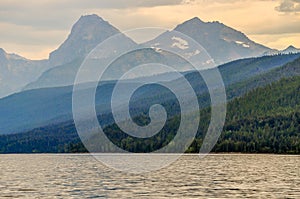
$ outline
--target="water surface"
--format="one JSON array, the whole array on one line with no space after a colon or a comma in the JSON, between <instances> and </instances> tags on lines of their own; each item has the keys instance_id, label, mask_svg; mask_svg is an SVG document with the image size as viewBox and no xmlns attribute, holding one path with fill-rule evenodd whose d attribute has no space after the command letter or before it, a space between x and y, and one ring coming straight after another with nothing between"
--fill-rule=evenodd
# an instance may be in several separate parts
<instances>
[{"instance_id":1,"label":"water surface","mask_svg":"<svg viewBox=\"0 0 300 199\"><path fill-rule=\"evenodd\" d=\"M168 167L161 170L140 175L130 174L116 171L103 165L97 161L92 156L86 155L73 155L68 154L64 155L43 155L37 154L35 155L0 155L0 198L62 198L66 199L73 198L151 198L155 199L166 198L300 198L300 156L272 155L249 155L227 154L210 155L200 160L197 155L184 155L177 161Z\"/></svg>"}]
</instances>

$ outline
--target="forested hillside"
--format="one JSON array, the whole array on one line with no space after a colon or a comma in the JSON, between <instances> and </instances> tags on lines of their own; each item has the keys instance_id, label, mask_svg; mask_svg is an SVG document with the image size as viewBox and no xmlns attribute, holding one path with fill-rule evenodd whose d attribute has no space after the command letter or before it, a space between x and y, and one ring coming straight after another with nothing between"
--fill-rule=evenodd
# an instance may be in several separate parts
<instances>
[{"instance_id":1,"label":"forested hillside","mask_svg":"<svg viewBox=\"0 0 300 199\"><path fill-rule=\"evenodd\" d=\"M299 58L281 67L276 68L266 73L252 77L243 81L227 86L226 90L229 102L228 101L226 123L222 134L213 152L242 152L275 153L300 153L300 95L300 60ZM167 123L163 129L155 136L146 140L134 138L122 133L116 125L106 125L114 122L111 114L98 115L100 122L105 120L106 126L105 131L108 137L116 144L129 151L136 152L147 152L152 151L168 144L172 139L177 131L180 119L178 103L168 92L161 92L156 96L152 91L153 99L144 99L142 98L138 101L133 101L131 111L135 121L141 125L149 123L149 119L147 111L153 102L161 102L154 99L164 98L163 104L169 114ZM28 132L16 134L0 136L0 153L7 153L57 152L82 152L86 151L79 139L73 121L56 124L50 124L44 127L34 129ZM205 134L210 119L209 98L208 93L199 93L198 98L202 108L200 115L201 120L197 137L190 147L186 152L198 152ZM195 81L191 73L188 81ZM266 57L260 60L265 60L269 58ZM151 90L156 91L154 86Z\"/></svg>"},{"instance_id":2,"label":"forested hillside","mask_svg":"<svg viewBox=\"0 0 300 199\"><path fill-rule=\"evenodd\" d=\"M223 132L218 142L213 150L215 152L233 152L256 153L275 153L300 154L300 76L287 79L283 79L278 82L274 83L263 88L256 89L248 93L243 97L235 99L228 104L228 109L226 121ZM149 139L140 139L129 136L121 132L117 125L113 125L108 127L104 130L109 138L117 145L122 148L132 152L150 152L160 148L168 144L172 139L176 133L180 122L180 116L176 116L169 120L163 130L153 137ZM206 131L210 120L210 112L208 108L201 111L201 119L200 126L197 137L187 152L199 152ZM76 151L76 149L83 149L82 145L78 144L76 145L71 145L71 151ZM146 123L150 121L145 116L135 119Z\"/></svg>"}]
</instances>

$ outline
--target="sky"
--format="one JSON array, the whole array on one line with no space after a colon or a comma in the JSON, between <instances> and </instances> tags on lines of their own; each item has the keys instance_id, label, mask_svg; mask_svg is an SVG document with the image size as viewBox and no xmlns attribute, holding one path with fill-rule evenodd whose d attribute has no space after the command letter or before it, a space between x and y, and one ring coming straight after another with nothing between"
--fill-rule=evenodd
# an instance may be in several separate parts
<instances>
[{"instance_id":1,"label":"sky","mask_svg":"<svg viewBox=\"0 0 300 199\"><path fill-rule=\"evenodd\" d=\"M3 48L6 52L15 53L30 59L44 59L48 58L50 52L56 49L67 37L70 32L72 26L82 15L93 14L98 15L120 30L123 31L130 29L145 27L161 27L169 29L173 29L177 25L185 21L194 17L198 17L204 21L218 21L223 23L246 34L251 39L257 42L272 48L283 49L292 44L300 49L300 0L84 0L26 0L22 1L16 0L0 0L0 48Z\"/></svg>"}]
</instances>

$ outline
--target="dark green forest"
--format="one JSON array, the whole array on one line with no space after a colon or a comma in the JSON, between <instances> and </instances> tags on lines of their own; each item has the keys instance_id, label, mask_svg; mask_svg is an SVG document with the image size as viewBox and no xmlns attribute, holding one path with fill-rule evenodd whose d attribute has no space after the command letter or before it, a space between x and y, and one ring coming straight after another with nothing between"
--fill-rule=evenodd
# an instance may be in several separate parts
<instances>
[{"instance_id":1,"label":"dark green forest","mask_svg":"<svg viewBox=\"0 0 300 199\"><path fill-rule=\"evenodd\" d=\"M224 130L212 152L232 152L255 153L269 153L300 154L300 76L287 79L283 79L278 82L269 85L263 88L256 89L239 98L235 99L228 104L228 110ZM116 124L107 127L104 131L111 141L120 147L128 151L135 152L149 152L157 150L171 142L177 131L180 123L180 116L178 115L168 120L165 126L160 133L153 137L148 139L140 139L129 136L121 131ZM200 112L201 119L197 136L187 152L194 153L199 152L203 140L209 124L210 116L210 109L206 108ZM84 147L80 144L71 144L69 147L72 152L84 152ZM149 121L146 115L134 119L141 124L147 124Z\"/></svg>"},{"instance_id":2,"label":"dark green forest","mask_svg":"<svg viewBox=\"0 0 300 199\"><path fill-rule=\"evenodd\" d=\"M296 60L270 72L247 80L241 83L236 84L227 89L228 98L238 95L245 92L243 96L234 99L228 103L226 121L223 132L212 152L232 152L255 153L273 153L296 154L300 154L300 75L300 59ZM121 132L117 125L111 125L105 129L107 136L118 146L128 151L135 152L149 152L167 145L172 139L176 133L177 128L180 121L179 115L170 119L162 131L156 136L150 139L143 140L131 137ZM202 109L200 114L201 120L196 138L187 151L190 153L195 153L199 152L203 140L209 124L210 116L210 108ZM84 146L79 142L68 146L68 150L72 152L85 152ZM146 124L149 122L148 117L144 115L134 119L138 124ZM267 85L262 88L256 88L260 85ZM245 91L253 89L248 93Z\"/></svg>"}]
</instances>

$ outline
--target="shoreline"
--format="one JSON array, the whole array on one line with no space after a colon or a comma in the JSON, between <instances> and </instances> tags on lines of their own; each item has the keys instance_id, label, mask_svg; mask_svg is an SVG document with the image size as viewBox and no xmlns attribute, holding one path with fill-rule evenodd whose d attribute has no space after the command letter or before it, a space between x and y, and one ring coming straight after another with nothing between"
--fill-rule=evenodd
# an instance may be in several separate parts
<instances>
[{"instance_id":1,"label":"shoreline","mask_svg":"<svg viewBox=\"0 0 300 199\"><path fill-rule=\"evenodd\" d=\"M300 154L284 153L251 153L233 152L222 152L218 153L211 153L207 154L193 153L181 153L183 154L177 153L0 153L0 155L91 155L89 156L98 155L174 155L189 156L201 155L205 156L216 155L272 155L281 156L279 155L286 156L300 156Z\"/></svg>"}]
</instances>

